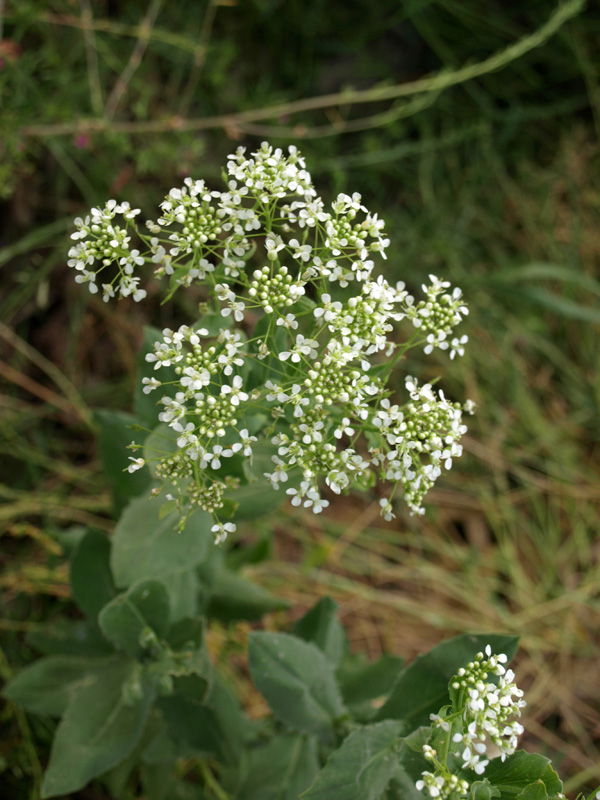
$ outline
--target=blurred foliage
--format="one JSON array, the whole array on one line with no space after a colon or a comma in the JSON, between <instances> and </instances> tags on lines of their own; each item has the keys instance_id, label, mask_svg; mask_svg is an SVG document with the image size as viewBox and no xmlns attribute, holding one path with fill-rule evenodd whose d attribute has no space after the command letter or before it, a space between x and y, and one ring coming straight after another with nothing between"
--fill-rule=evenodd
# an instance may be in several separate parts
<instances>
[{"instance_id":1,"label":"blurred foliage","mask_svg":"<svg viewBox=\"0 0 600 800\"><path fill-rule=\"evenodd\" d=\"M300 142L310 125L329 126L328 134L304 147L321 172L332 172L337 189L349 180L363 193L376 186L383 205L398 186L393 171L381 185L380 173L420 147L450 148L458 153L487 132L504 163L526 157L548 159L554 150L557 132L575 113L586 119L598 114L598 86L593 54L600 27L600 11L589 9L558 31L548 44L534 49L504 68L427 98L427 107L411 117L394 120L395 101L332 107L293 115L282 112L258 126L235 120L238 113L334 92L385 87L481 61L541 27L555 8L545 0L522 4L517 13L498 0L452 0L362 3L340 3L258 0L237 4L231 0L183 1L173 5L154 0L143 10L138 2L20 0L6 5L0 82L2 94L3 194L6 198L27 178L55 202L42 215L69 213L74 203L90 204L127 186L133 202L143 202L151 179L172 183L174 177L218 163L236 139L251 142L254 135L275 141L285 126L285 139ZM387 125L376 124L365 132L344 134L347 122L389 109L392 113ZM185 124L216 115L232 116L213 131L177 130ZM140 132L148 120L159 123L160 132ZM66 123L70 133L50 135L55 124ZM378 168L353 172L362 164Z\"/></svg>"}]
</instances>

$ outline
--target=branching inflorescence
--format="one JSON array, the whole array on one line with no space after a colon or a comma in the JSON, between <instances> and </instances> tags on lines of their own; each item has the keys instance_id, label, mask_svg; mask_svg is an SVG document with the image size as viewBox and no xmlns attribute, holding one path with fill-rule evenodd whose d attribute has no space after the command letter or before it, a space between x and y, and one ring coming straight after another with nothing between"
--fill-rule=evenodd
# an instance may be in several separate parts
<instances>
[{"instance_id":1,"label":"branching inflorescence","mask_svg":"<svg viewBox=\"0 0 600 800\"><path fill-rule=\"evenodd\" d=\"M431 714L434 746L425 743L422 754L432 765L433 771L424 771L416 787L429 797L444 800L457 800L468 795L469 783L464 777L472 772L479 776L483 775L489 762L486 757L490 745L497 750L502 761L515 752L518 737L524 730L518 719L525 704L522 691L514 683L514 673L503 666L508 660L505 654L494 655L489 645L451 679L449 687L452 704L441 709L440 714Z\"/></svg>"},{"instance_id":2,"label":"branching inflorescence","mask_svg":"<svg viewBox=\"0 0 600 800\"><path fill-rule=\"evenodd\" d=\"M166 331L146 359L154 365L156 377L144 378L144 392L163 392L159 420L170 428L177 445L168 452L130 459L132 472L151 460L155 476L164 482L164 496L176 502L184 520L198 507L213 515L217 540L235 529L226 497L233 482L227 475L227 459L242 458L251 464L256 447L270 445L272 469L264 473L275 490L285 483L293 503L320 512L328 503L320 490L324 482L334 493L371 485L377 477L393 484L391 494L380 501L382 515L391 520L393 495L398 490L413 513L423 513L422 499L441 473L462 451L459 441L465 430L462 411L472 411L472 404L453 403L431 386L406 377L407 400L392 405L386 383L395 365L411 347L446 350L452 358L463 353L467 337L453 334L467 312L460 290L432 275L419 302L399 283L393 286L375 272L375 257L385 258L389 243L382 221L364 207L360 194L339 195L329 208L317 194L302 157L294 146L285 154L265 143L248 157L242 147L227 162L227 191L210 191L203 181L188 178L163 201L159 220L146 222L149 236L134 225L138 211L112 200L85 219L77 219L69 263L94 294L101 287L104 301L116 295L141 300L146 295L134 270L144 264L153 264L157 275L169 280L169 294L193 284L205 287L207 305L221 322L211 333L202 323ZM394 327L404 321L409 335L403 342L392 338ZM176 380L162 378L166 367L174 368ZM138 247L129 248L134 235Z\"/></svg>"}]
</instances>

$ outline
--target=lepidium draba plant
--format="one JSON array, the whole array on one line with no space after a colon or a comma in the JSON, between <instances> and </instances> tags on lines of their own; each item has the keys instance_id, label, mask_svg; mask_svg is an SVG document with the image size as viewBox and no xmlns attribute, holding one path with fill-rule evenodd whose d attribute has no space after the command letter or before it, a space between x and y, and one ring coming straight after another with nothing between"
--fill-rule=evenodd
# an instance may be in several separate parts
<instances>
[{"instance_id":1,"label":"lepidium draba plant","mask_svg":"<svg viewBox=\"0 0 600 800\"><path fill-rule=\"evenodd\" d=\"M269 558L271 537L238 548L218 547L241 519L266 512L275 490L318 513L327 505L324 486L334 493L372 486L378 478L390 486L380 504L383 517L391 518L394 499L402 496L413 513L422 513L425 492L461 452L464 413L473 405L450 402L442 392L407 375L396 398L387 382L410 347L462 356L467 337L454 331L467 312L460 290L433 276L415 299L401 282L392 286L375 268L389 246L381 220L366 210L359 195L339 195L330 208L318 197L300 154L293 146L286 154L265 144L248 158L242 148L229 157L223 193L190 178L166 196L158 219L137 227L138 210L112 200L77 222L69 260L80 281L105 297L145 298L140 271L145 265L163 280L167 300L178 290L193 291L200 304L197 319L145 338L134 412L97 411L100 454L119 515L112 535L83 527L69 533L71 594L82 614L42 633L33 644L45 654L10 681L4 694L34 714L58 719L40 797L65 797L94 781L114 800L299 800L564 800L561 782L545 757L516 750L523 699L507 666L517 649L517 637L498 634L464 635L445 641L408 665L388 654L372 664L352 653L333 600L323 597L285 632L250 629L263 615L287 605L242 574L243 565ZM231 687L230 653L239 653L240 636L248 642L247 673L272 713L252 720ZM133 454L127 459L121 447L134 435ZM230 634L230 624L244 620L244 630Z\"/></svg>"},{"instance_id":2,"label":"lepidium draba plant","mask_svg":"<svg viewBox=\"0 0 600 800\"><path fill-rule=\"evenodd\" d=\"M391 372L411 347L446 350L451 358L463 354L467 337L454 332L468 311L460 290L432 275L419 300L411 296L402 282L391 285L375 268L389 247L383 221L366 209L359 194L340 194L329 207L317 194L302 156L292 145L287 154L265 143L249 157L241 147L227 159L225 191L210 190L203 181L186 178L181 188L173 188L161 204L161 216L142 227L135 224L139 210L113 200L77 221L69 263L93 293L101 290L105 301L115 296L145 298L138 269L150 265L166 283L167 300L178 290L198 284L205 295L198 319L174 331L167 328L146 359L154 365L154 375L144 378L144 393L157 392L162 438L155 437L143 456L131 456L130 473L148 464L162 485L154 491L179 509L182 527L196 508L212 514L215 539L222 540L234 529L232 492L252 467L256 447L271 447L270 468L263 473L276 491L282 487L293 503L319 512L329 503L322 493L324 483L335 493L372 485L378 477L392 487L380 503L383 517L393 518L393 500L401 496L414 514L423 514L423 498L439 476L460 454L464 411L472 411L472 403L453 403L441 392L406 375L404 396L393 399L387 385Z\"/></svg>"}]
</instances>

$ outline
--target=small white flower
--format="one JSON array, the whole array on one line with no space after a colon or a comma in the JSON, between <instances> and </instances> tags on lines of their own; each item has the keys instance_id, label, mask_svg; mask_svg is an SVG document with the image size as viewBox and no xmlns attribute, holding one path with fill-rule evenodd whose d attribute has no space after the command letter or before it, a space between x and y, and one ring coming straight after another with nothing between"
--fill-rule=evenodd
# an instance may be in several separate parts
<instances>
[{"instance_id":1,"label":"small white flower","mask_svg":"<svg viewBox=\"0 0 600 800\"><path fill-rule=\"evenodd\" d=\"M289 243L290 247L294 248L293 257L304 262L309 261L311 257L312 245L301 245L297 239L292 239Z\"/></svg>"},{"instance_id":2,"label":"small white flower","mask_svg":"<svg viewBox=\"0 0 600 800\"><path fill-rule=\"evenodd\" d=\"M235 299L231 299L229 302L229 306L221 310L221 315L225 317L232 314L235 321L240 322L244 320L245 305L243 301L235 301ZM235 294L233 297L235 298Z\"/></svg>"},{"instance_id":3,"label":"small white flower","mask_svg":"<svg viewBox=\"0 0 600 800\"><path fill-rule=\"evenodd\" d=\"M208 457L212 459L210 465L212 469L219 469L221 466L220 458L228 458L233 456L233 453L231 449L226 449L220 445L215 445L212 450L212 454L208 453Z\"/></svg>"},{"instance_id":4,"label":"small white flower","mask_svg":"<svg viewBox=\"0 0 600 800\"><path fill-rule=\"evenodd\" d=\"M354 433L354 429L350 425L350 420L348 417L344 417L338 427L334 430L334 434L335 438L339 439L345 434L348 436L352 436Z\"/></svg>"},{"instance_id":5,"label":"small white flower","mask_svg":"<svg viewBox=\"0 0 600 800\"><path fill-rule=\"evenodd\" d=\"M378 501L381 508L380 514L386 521L390 521L395 518L392 507L391 503L387 498L382 498Z\"/></svg>"},{"instance_id":6,"label":"small white flower","mask_svg":"<svg viewBox=\"0 0 600 800\"><path fill-rule=\"evenodd\" d=\"M234 376L231 385L223 385L221 388L221 396L230 396L230 401L233 406L237 406L242 402L248 400L248 394L242 390L243 380L241 376Z\"/></svg>"},{"instance_id":7,"label":"small white flower","mask_svg":"<svg viewBox=\"0 0 600 800\"><path fill-rule=\"evenodd\" d=\"M292 362L299 363L304 355L310 358L316 358L317 354L318 342L305 337L301 334L296 335L296 342L291 351L286 351L279 353L280 360L284 361L290 358Z\"/></svg>"},{"instance_id":8,"label":"small white flower","mask_svg":"<svg viewBox=\"0 0 600 800\"><path fill-rule=\"evenodd\" d=\"M142 379L143 389L143 394L149 394L154 390L162 386L162 383L155 378L149 378L145 377Z\"/></svg>"},{"instance_id":9,"label":"small white flower","mask_svg":"<svg viewBox=\"0 0 600 800\"><path fill-rule=\"evenodd\" d=\"M285 247L285 244L283 240L280 236L271 233L267 235L265 242L265 247L267 251L267 257L271 260L275 260L277 257L277 253Z\"/></svg>"},{"instance_id":10,"label":"small white flower","mask_svg":"<svg viewBox=\"0 0 600 800\"><path fill-rule=\"evenodd\" d=\"M456 337L451 340L451 344L450 357L452 359L457 355L461 357L463 356L465 351L464 346L468 341L468 335L464 335L459 338Z\"/></svg>"},{"instance_id":11,"label":"small white flower","mask_svg":"<svg viewBox=\"0 0 600 800\"><path fill-rule=\"evenodd\" d=\"M326 477L326 483L334 493L339 494L349 485L350 481L349 477L345 472L337 471L331 471Z\"/></svg>"},{"instance_id":12,"label":"small white flower","mask_svg":"<svg viewBox=\"0 0 600 800\"><path fill-rule=\"evenodd\" d=\"M292 313L288 313L283 317L279 317L276 323L278 326L282 326L288 329L298 329L298 323L295 317Z\"/></svg>"},{"instance_id":13,"label":"small white flower","mask_svg":"<svg viewBox=\"0 0 600 800\"><path fill-rule=\"evenodd\" d=\"M248 429L243 429L239 432L240 440L242 441L234 443L231 447L231 449L234 453L243 450L243 455L251 459L253 454L252 447L252 443L257 441L257 437L249 435Z\"/></svg>"},{"instance_id":14,"label":"small white flower","mask_svg":"<svg viewBox=\"0 0 600 800\"><path fill-rule=\"evenodd\" d=\"M224 542L227 538L229 534L235 532L237 526L233 523L217 523L212 526L211 530L215 535L215 544L219 545Z\"/></svg>"},{"instance_id":15,"label":"small white flower","mask_svg":"<svg viewBox=\"0 0 600 800\"><path fill-rule=\"evenodd\" d=\"M103 296L103 301L107 303L110 299L115 297L115 293L114 288L111 284L102 284Z\"/></svg>"},{"instance_id":16,"label":"small white flower","mask_svg":"<svg viewBox=\"0 0 600 800\"><path fill-rule=\"evenodd\" d=\"M476 774L481 775L484 771L489 762L488 760L481 760L480 755L472 753L468 747L463 750L462 756L463 762L462 769L468 768L473 770Z\"/></svg>"},{"instance_id":17,"label":"small white flower","mask_svg":"<svg viewBox=\"0 0 600 800\"><path fill-rule=\"evenodd\" d=\"M145 466L145 461L143 458L139 458L129 457L129 460L133 462L126 468L129 473L133 473L141 469Z\"/></svg>"},{"instance_id":18,"label":"small white flower","mask_svg":"<svg viewBox=\"0 0 600 800\"><path fill-rule=\"evenodd\" d=\"M277 490L280 482L287 482L288 476L285 463L277 456L271 456L272 460L276 466L272 473L264 473L264 475L271 483L274 489Z\"/></svg>"}]
</instances>

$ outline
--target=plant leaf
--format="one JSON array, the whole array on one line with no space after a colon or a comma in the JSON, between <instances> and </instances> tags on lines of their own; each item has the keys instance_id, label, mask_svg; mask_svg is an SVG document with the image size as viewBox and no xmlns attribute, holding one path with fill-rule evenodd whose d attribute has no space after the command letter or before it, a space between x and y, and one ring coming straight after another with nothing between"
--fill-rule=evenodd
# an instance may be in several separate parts
<instances>
[{"instance_id":1,"label":"plant leaf","mask_svg":"<svg viewBox=\"0 0 600 800\"><path fill-rule=\"evenodd\" d=\"M208 617L226 622L240 619L251 620L258 620L266 613L287 608L289 603L276 597L261 587L221 564L217 572L215 580L211 587L206 612Z\"/></svg>"},{"instance_id":2,"label":"plant leaf","mask_svg":"<svg viewBox=\"0 0 600 800\"><path fill-rule=\"evenodd\" d=\"M174 453L178 450L177 443L177 433L165 423L160 423L158 426L154 427L150 434L145 438L144 445L143 455L147 463L152 477L156 478L156 460Z\"/></svg>"},{"instance_id":3,"label":"plant leaf","mask_svg":"<svg viewBox=\"0 0 600 800\"><path fill-rule=\"evenodd\" d=\"M273 557L273 535L270 530L255 542L244 547L231 550L227 552L225 562L227 567L235 571L246 565L254 565L267 561Z\"/></svg>"},{"instance_id":4,"label":"plant leaf","mask_svg":"<svg viewBox=\"0 0 600 800\"><path fill-rule=\"evenodd\" d=\"M105 639L97 625L84 620L59 619L54 621L50 621L43 630L31 631L27 634L26 641L37 650L45 654L78 655L87 657L108 655L114 652L112 645Z\"/></svg>"},{"instance_id":5,"label":"plant leaf","mask_svg":"<svg viewBox=\"0 0 600 800\"><path fill-rule=\"evenodd\" d=\"M344 714L345 710L335 678L332 665L317 647L289 634L257 632L249 636L249 665L252 678L256 686L266 699L276 718L289 728L306 733L316 733L330 737L336 720Z\"/></svg>"},{"instance_id":6,"label":"plant leaf","mask_svg":"<svg viewBox=\"0 0 600 800\"><path fill-rule=\"evenodd\" d=\"M486 645L490 644L494 653L505 653L510 660L516 651L519 637L493 634L472 635L468 634L445 641L417 659L401 671L386 702L375 716L375 720L392 719L406 719L412 729L424 724L429 724L429 714L438 712L441 707L449 702L448 683L457 670L473 659L477 653L484 650Z\"/></svg>"},{"instance_id":7,"label":"plant leaf","mask_svg":"<svg viewBox=\"0 0 600 800\"><path fill-rule=\"evenodd\" d=\"M109 560L110 556L110 541L104 533L92 530L87 532L79 544L71 560L70 573L70 580L73 597L80 608L89 618L95 621L100 610L117 595L117 591L112 576Z\"/></svg>"},{"instance_id":8,"label":"plant leaf","mask_svg":"<svg viewBox=\"0 0 600 800\"><path fill-rule=\"evenodd\" d=\"M168 591L170 603L170 618L173 623L183 619L195 617L199 612L199 579L195 569L184 569L186 570L175 571L161 577L161 581Z\"/></svg>"},{"instance_id":9,"label":"plant leaf","mask_svg":"<svg viewBox=\"0 0 600 800\"><path fill-rule=\"evenodd\" d=\"M197 753L214 756L226 764L239 764L240 755L245 737L249 734L252 724L245 715L236 697L222 681L216 680L208 697L200 679L192 677L180 679L176 682L176 690L173 695L160 698L158 704L170 729L170 736L178 742L178 751L187 746L193 748Z\"/></svg>"},{"instance_id":10,"label":"plant leaf","mask_svg":"<svg viewBox=\"0 0 600 800\"><path fill-rule=\"evenodd\" d=\"M44 715L59 717L63 715L74 692L89 680L91 675L104 668L106 659L99 659L65 655L52 655L43 658L24 668L4 688L3 695L8 699L21 705L29 712Z\"/></svg>"},{"instance_id":11,"label":"plant leaf","mask_svg":"<svg viewBox=\"0 0 600 800\"><path fill-rule=\"evenodd\" d=\"M250 750L248 757L241 765L242 781L235 791L235 800L297 800L299 794L309 786L319 769L319 763L317 749L317 741L315 737L293 733L279 734L264 746Z\"/></svg>"},{"instance_id":12,"label":"plant leaf","mask_svg":"<svg viewBox=\"0 0 600 800\"><path fill-rule=\"evenodd\" d=\"M389 720L360 728L353 732L345 739L340 748L334 751L310 788L301 797L309 800L378 800L386 789L393 777L399 774L402 770L398 757L402 733L405 727L401 721Z\"/></svg>"},{"instance_id":13,"label":"plant leaf","mask_svg":"<svg viewBox=\"0 0 600 800\"><path fill-rule=\"evenodd\" d=\"M155 693L148 681L142 680L138 700L125 702L123 690L124 684L135 675L138 665L126 658L114 657L106 660L103 669L90 674L84 684L74 693L56 733L51 750L50 761L42 786L42 798L55 797L77 791L95 777L109 770L125 759L135 746L142 732Z\"/></svg>"},{"instance_id":14,"label":"plant leaf","mask_svg":"<svg viewBox=\"0 0 600 800\"><path fill-rule=\"evenodd\" d=\"M548 800L548 795L546 787L542 780L537 781L527 785L517 796L517 800Z\"/></svg>"},{"instance_id":15,"label":"plant leaf","mask_svg":"<svg viewBox=\"0 0 600 800\"><path fill-rule=\"evenodd\" d=\"M544 786L548 796L555 796L562 791L562 782L552 767L549 760L541 755L518 751L503 762L498 758L492 760L485 770L484 776L495 787L500 791L501 800L510 800L527 790L523 795L522 800L542 800L541 787L535 787L536 782L541 782Z\"/></svg>"},{"instance_id":16,"label":"plant leaf","mask_svg":"<svg viewBox=\"0 0 600 800\"><path fill-rule=\"evenodd\" d=\"M358 659L344 660L338 670L338 678L344 700L349 707L354 710L388 694L401 671L403 663L402 659L392 655L385 654L373 663L365 663L362 659L357 663Z\"/></svg>"},{"instance_id":17,"label":"plant leaf","mask_svg":"<svg viewBox=\"0 0 600 800\"><path fill-rule=\"evenodd\" d=\"M138 582L127 591L114 599L101 610L99 617L100 628L108 639L114 643L116 647L135 657L140 657L145 650L140 641L143 633L148 629L154 632L158 638L164 637L169 627L169 598L166 588L161 582L154 580Z\"/></svg>"},{"instance_id":18,"label":"plant leaf","mask_svg":"<svg viewBox=\"0 0 600 800\"><path fill-rule=\"evenodd\" d=\"M470 800L491 800L496 797L500 797L500 791L491 785L489 781L484 778L483 780L479 780L472 783L469 788L469 794Z\"/></svg>"},{"instance_id":19,"label":"plant leaf","mask_svg":"<svg viewBox=\"0 0 600 800\"><path fill-rule=\"evenodd\" d=\"M173 687L178 691L184 690L203 701L212 684L213 672L213 667L203 636L204 626L201 618L183 620L170 627L166 641L152 663L147 667L150 674L162 678L166 676L174 677Z\"/></svg>"},{"instance_id":20,"label":"plant leaf","mask_svg":"<svg viewBox=\"0 0 600 800\"><path fill-rule=\"evenodd\" d=\"M402 739L397 755L398 760L401 767L392 779L385 795L386 800L423 800L423 795L416 787L416 782L421 776L423 770L429 768L429 764L423 756L423 745L430 740L432 728L428 725L417 729Z\"/></svg>"},{"instance_id":21,"label":"plant leaf","mask_svg":"<svg viewBox=\"0 0 600 800\"><path fill-rule=\"evenodd\" d=\"M293 626L292 633L306 641L315 643L334 665L338 665L347 646L346 637L344 630L337 617L338 605L329 597L323 597Z\"/></svg>"},{"instance_id":22,"label":"plant leaf","mask_svg":"<svg viewBox=\"0 0 600 800\"><path fill-rule=\"evenodd\" d=\"M211 530L211 520L209 515L200 511L193 514L182 533L175 531L179 516L175 511L163 519L159 519L160 499L151 499L148 493L130 502L116 526L111 553L111 566L116 585L123 588L143 578L160 578L174 572L192 568L205 559L214 540Z\"/></svg>"}]
</instances>

